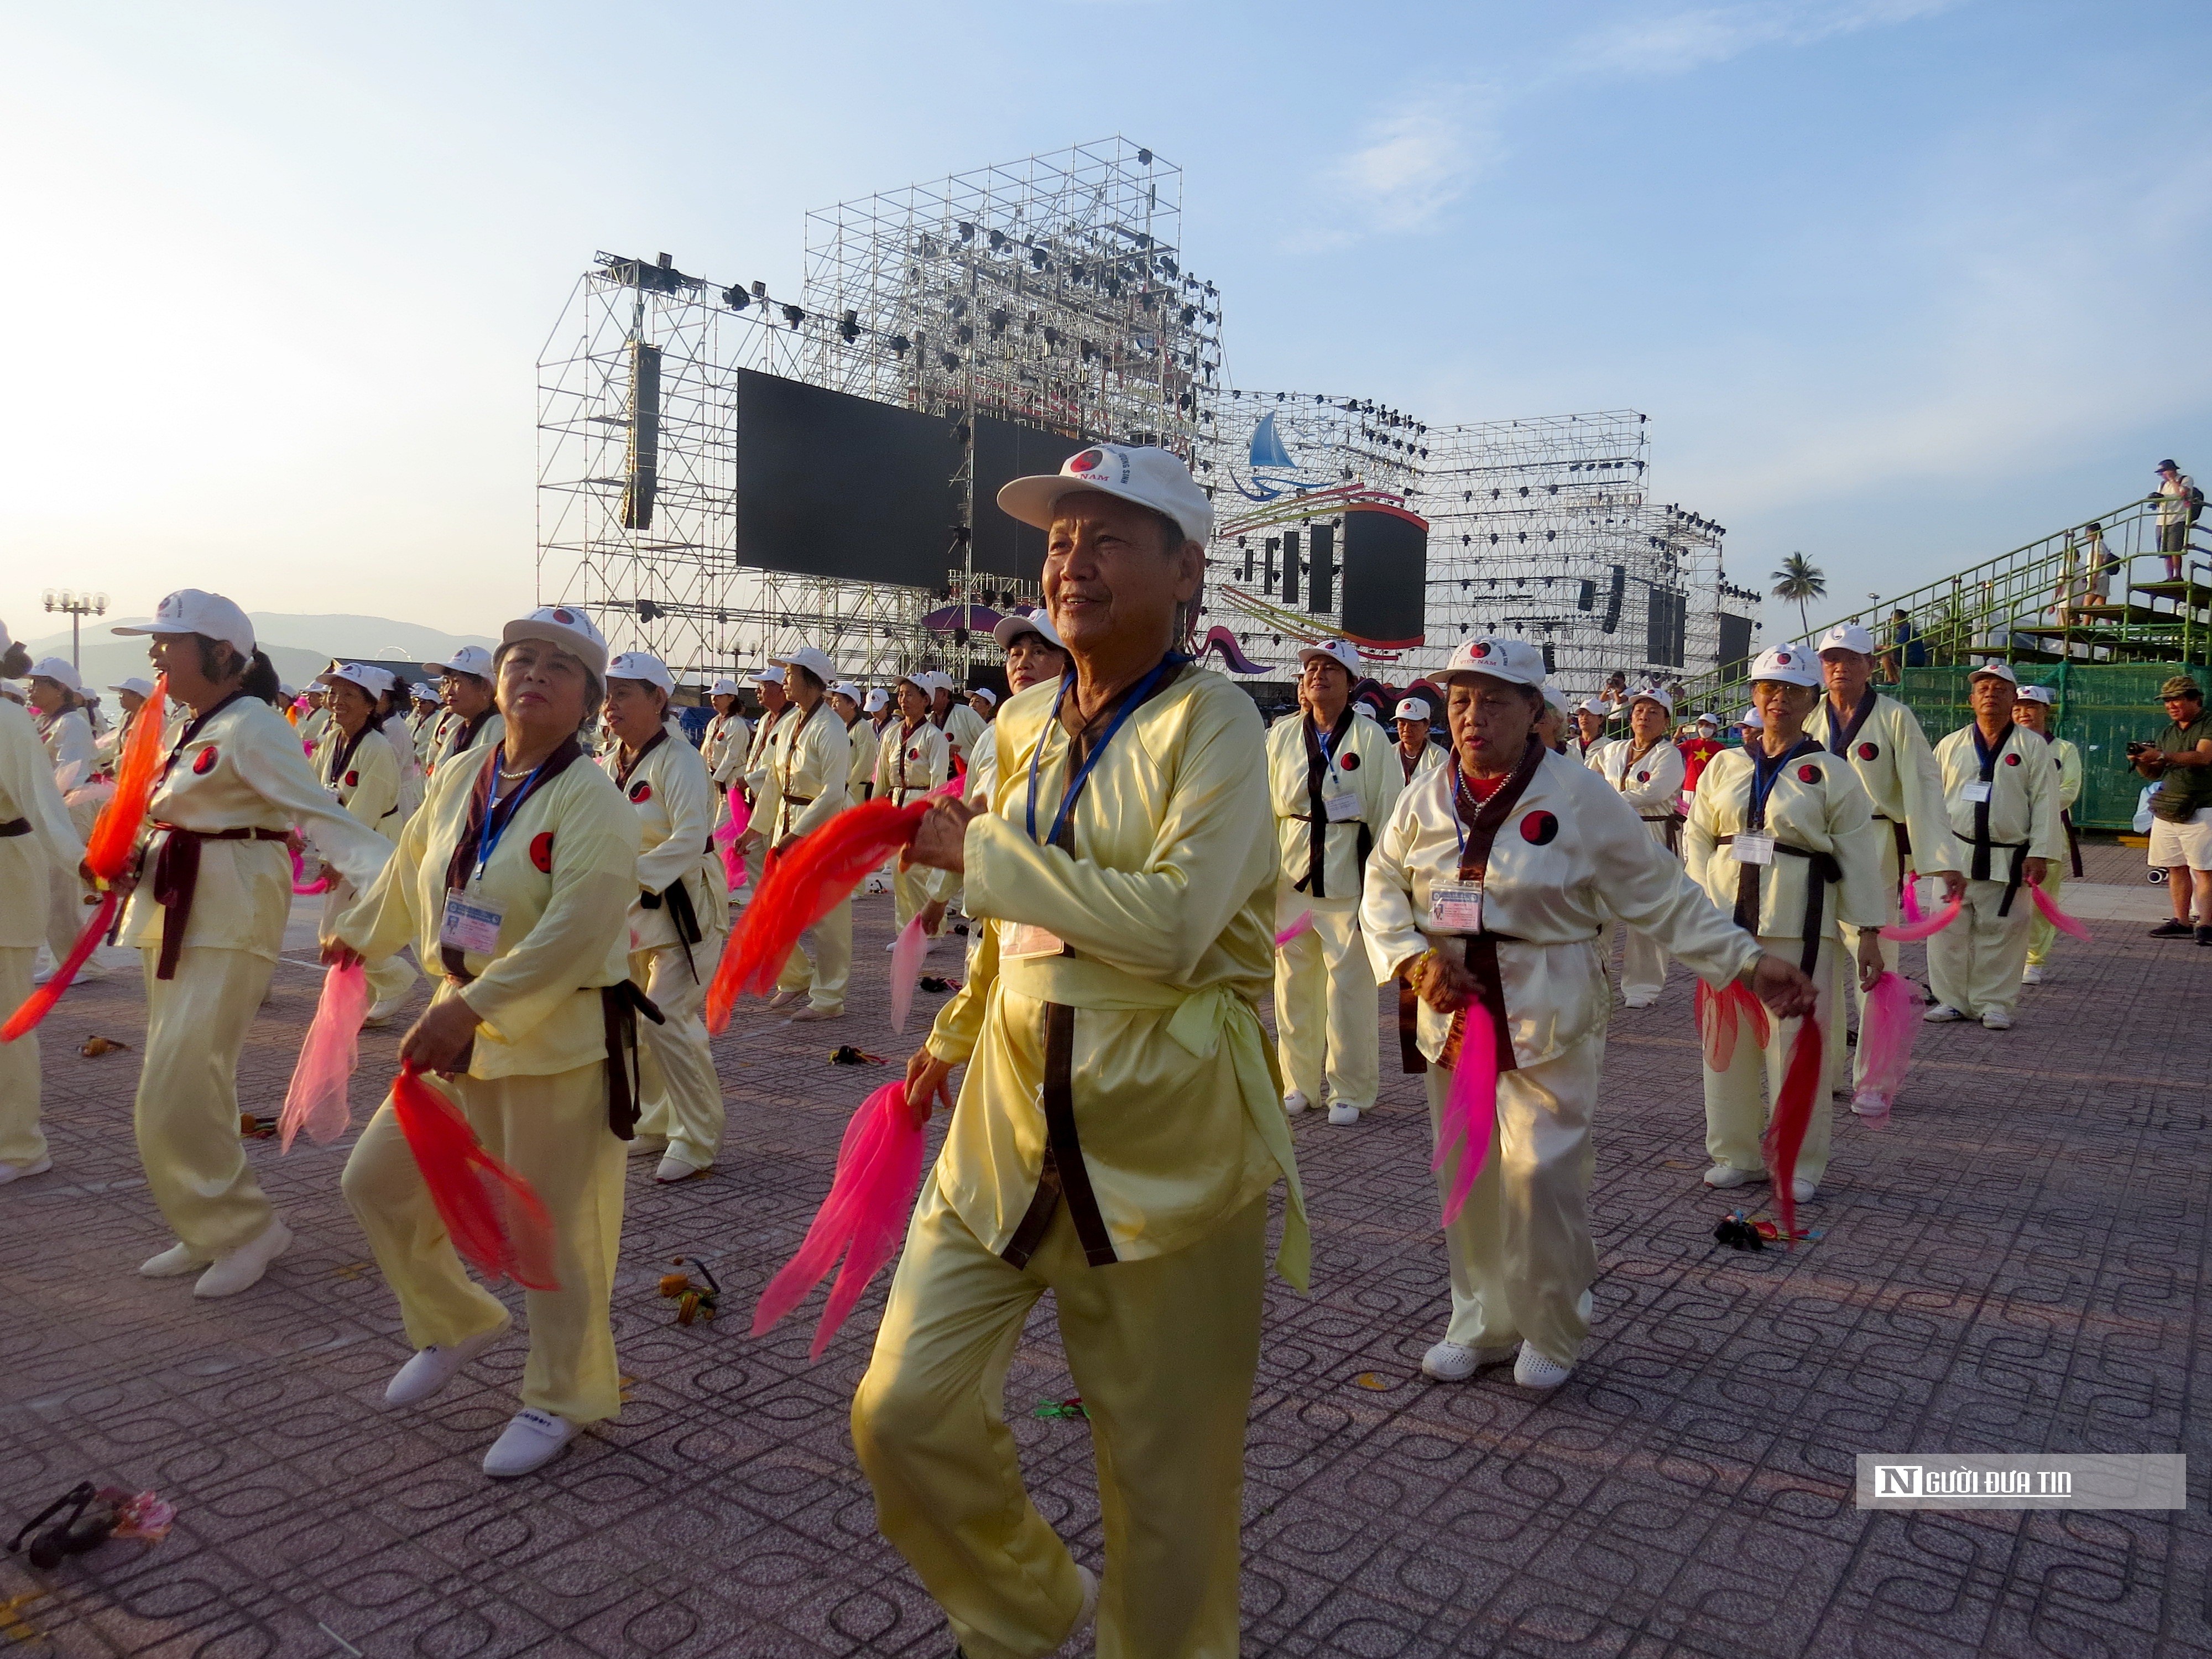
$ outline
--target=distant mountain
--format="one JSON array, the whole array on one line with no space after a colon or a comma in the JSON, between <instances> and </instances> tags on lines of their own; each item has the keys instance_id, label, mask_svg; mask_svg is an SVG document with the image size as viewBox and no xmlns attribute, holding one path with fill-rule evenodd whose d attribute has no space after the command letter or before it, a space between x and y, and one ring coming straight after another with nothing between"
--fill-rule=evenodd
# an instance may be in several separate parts
<instances>
[{"instance_id":1,"label":"distant mountain","mask_svg":"<svg viewBox=\"0 0 2212 1659\"><path fill-rule=\"evenodd\" d=\"M249 612L259 644L267 651L281 678L295 687L306 684L334 658L438 661L468 644L492 648L498 641L481 635L452 634L421 624L375 617L302 615ZM149 675L145 639L114 635L111 628L143 622L143 617L109 617L93 620L83 628L80 667L88 684L104 687L127 677ZM65 631L24 642L34 658L70 655L70 635Z\"/></svg>"}]
</instances>

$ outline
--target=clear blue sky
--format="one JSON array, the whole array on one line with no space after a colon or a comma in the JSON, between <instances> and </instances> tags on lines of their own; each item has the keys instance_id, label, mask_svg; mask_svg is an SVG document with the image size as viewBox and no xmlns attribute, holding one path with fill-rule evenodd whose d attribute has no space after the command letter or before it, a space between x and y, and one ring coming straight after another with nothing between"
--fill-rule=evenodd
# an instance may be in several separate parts
<instances>
[{"instance_id":1,"label":"clear blue sky","mask_svg":"<svg viewBox=\"0 0 2212 1659\"><path fill-rule=\"evenodd\" d=\"M534 360L593 249L672 253L684 269L797 293L806 208L1119 131L1183 167L1188 264L1222 287L1229 365L1238 385L1356 392L1437 422L1634 405L1653 417L1656 490L1728 525L1730 574L1760 586L1784 552L1806 550L1843 597L1895 591L2147 489L2160 456L2212 475L2203 328L2212 202L2212 9L2197 5L1919 0L1434 5L250 6L7 6L0 18L10 95L0 104L0 291L11 326L0 420L0 615L18 635L43 632L41 586L99 586L135 611L174 585L217 586L258 611L374 612L482 632L527 601L532 586Z\"/></svg>"}]
</instances>

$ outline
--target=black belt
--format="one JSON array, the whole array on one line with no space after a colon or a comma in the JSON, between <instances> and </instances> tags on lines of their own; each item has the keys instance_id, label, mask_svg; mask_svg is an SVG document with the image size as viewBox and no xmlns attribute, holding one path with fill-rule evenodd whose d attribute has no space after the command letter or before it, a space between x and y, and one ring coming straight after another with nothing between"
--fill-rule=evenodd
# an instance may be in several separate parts
<instances>
[{"instance_id":1,"label":"black belt","mask_svg":"<svg viewBox=\"0 0 2212 1659\"><path fill-rule=\"evenodd\" d=\"M32 828L30 821L25 817L0 823L0 840L26 836L31 833Z\"/></svg>"},{"instance_id":2,"label":"black belt","mask_svg":"<svg viewBox=\"0 0 2212 1659\"><path fill-rule=\"evenodd\" d=\"M1978 881L1990 881L1991 853L1998 848L2012 852L2011 866L1997 914L2001 917L2007 916L2023 883L2027 850L2033 842L2005 843L1978 837L1974 842L1970 872L1971 878Z\"/></svg>"},{"instance_id":3,"label":"black belt","mask_svg":"<svg viewBox=\"0 0 2212 1659\"><path fill-rule=\"evenodd\" d=\"M1810 863L1801 952L1801 968L1808 976L1814 974L1817 963L1826 884L1841 881L1841 866L1832 854L1804 848L1776 840L1774 850L1805 859ZM1738 888L1734 918L1737 925L1756 938L1759 935L1759 865L1745 863L1739 865ZM1736 837L1732 835L1717 837L1719 845L1730 844Z\"/></svg>"},{"instance_id":4,"label":"black belt","mask_svg":"<svg viewBox=\"0 0 2212 1659\"><path fill-rule=\"evenodd\" d=\"M1309 892L1316 898L1325 896L1325 870L1326 825L1340 823L1358 823L1358 832L1356 843L1356 863L1364 878L1364 871L1374 845L1371 829L1364 820L1316 820L1310 814L1289 814L1292 821L1310 823L1318 822L1324 825L1320 836L1323 848L1323 854L1317 858L1310 848L1308 873L1293 884L1293 890Z\"/></svg>"},{"instance_id":5,"label":"black belt","mask_svg":"<svg viewBox=\"0 0 2212 1659\"><path fill-rule=\"evenodd\" d=\"M641 890L640 907L647 910L660 908L665 902L696 983L701 982L691 946L703 940L703 932L687 889L681 878L668 889L659 893Z\"/></svg>"},{"instance_id":6,"label":"black belt","mask_svg":"<svg viewBox=\"0 0 2212 1659\"><path fill-rule=\"evenodd\" d=\"M2071 875L2077 879L2083 876L2083 866L2077 830L2070 816L2070 809L2062 808L2060 813L2061 823L2065 831L2069 846ZM0 835L7 832L3 830L0 830Z\"/></svg>"},{"instance_id":7,"label":"black belt","mask_svg":"<svg viewBox=\"0 0 2212 1659\"><path fill-rule=\"evenodd\" d=\"M1048 1002L1045 1006L1044 1072L1040 1095L1048 1133L1038 1182L1029 1207L1001 1255L1017 1268L1026 1266L1045 1235L1061 1197L1066 1197L1071 1219L1091 1267L1112 1265L1119 1260L1101 1215L1080 1146L1073 1110L1072 1068L1074 1008Z\"/></svg>"},{"instance_id":8,"label":"black belt","mask_svg":"<svg viewBox=\"0 0 2212 1659\"><path fill-rule=\"evenodd\" d=\"M657 1006L629 979L600 988L609 1087L609 1127L617 1139L627 1141L635 1139L635 1127L639 1118L641 1078L638 1055L637 1017L641 1013L657 1024L665 1024L665 1018ZM464 988L477 977L462 966L462 953L453 946L441 945L441 956L448 980ZM465 1070L471 1061L473 1036L456 1064L455 1070Z\"/></svg>"},{"instance_id":9,"label":"black belt","mask_svg":"<svg viewBox=\"0 0 2212 1659\"><path fill-rule=\"evenodd\" d=\"M1646 823L1662 823L1667 825L1664 840L1670 851L1678 851L1682 822L1681 816L1674 812L1662 817L1644 817L1641 821Z\"/></svg>"},{"instance_id":10,"label":"black belt","mask_svg":"<svg viewBox=\"0 0 2212 1659\"><path fill-rule=\"evenodd\" d=\"M156 979L173 980L195 896L200 865L200 844L206 841L244 841L288 842L288 831L243 827L213 832L201 832L157 823L155 829L167 832L152 872L153 899L165 909L162 938L157 963Z\"/></svg>"}]
</instances>

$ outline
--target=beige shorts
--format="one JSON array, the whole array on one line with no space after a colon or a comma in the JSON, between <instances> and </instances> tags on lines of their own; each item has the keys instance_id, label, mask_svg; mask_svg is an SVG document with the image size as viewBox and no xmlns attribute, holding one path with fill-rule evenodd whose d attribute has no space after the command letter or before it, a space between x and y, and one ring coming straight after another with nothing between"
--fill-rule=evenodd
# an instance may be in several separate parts
<instances>
[{"instance_id":1,"label":"beige shorts","mask_svg":"<svg viewBox=\"0 0 2212 1659\"><path fill-rule=\"evenodd\" d=\"M2149 834L2148 862L2154 866L2171 869L2185 866L2197 871L2212 870L2212 807L2197 809L2186 822L2176 823L2154 817Z\"/></svg>"}]
</instances>

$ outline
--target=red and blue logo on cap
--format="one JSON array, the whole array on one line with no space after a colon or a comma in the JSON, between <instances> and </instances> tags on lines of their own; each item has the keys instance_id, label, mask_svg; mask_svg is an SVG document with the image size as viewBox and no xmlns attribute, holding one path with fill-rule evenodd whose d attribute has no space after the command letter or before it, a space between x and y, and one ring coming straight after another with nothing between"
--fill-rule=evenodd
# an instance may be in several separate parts
<instances>
[{"instance_id":1,"label":"red and blue logo on cap","mask_svg":"<svg viewBox=\"0 0 2212 1659\"><path fill-rule=\"evenodd\" d=\"M1064 471L1072 474L1082 474L1103 471L1107 459L1105 452L1094 447L1080 453L1065 464Z\"/></svg>"},{"instance_id":2,"label":"red and blue logo on cap","mask_svg":"<svg viewBox=\"0 0 2212 1659\"><path fill-rule=\"evenodd\" d=\"M570 611L564 608L556 608L552 612L553 620L565 625L574 625L577 619Z\"/></svg>"}]
</instances>

